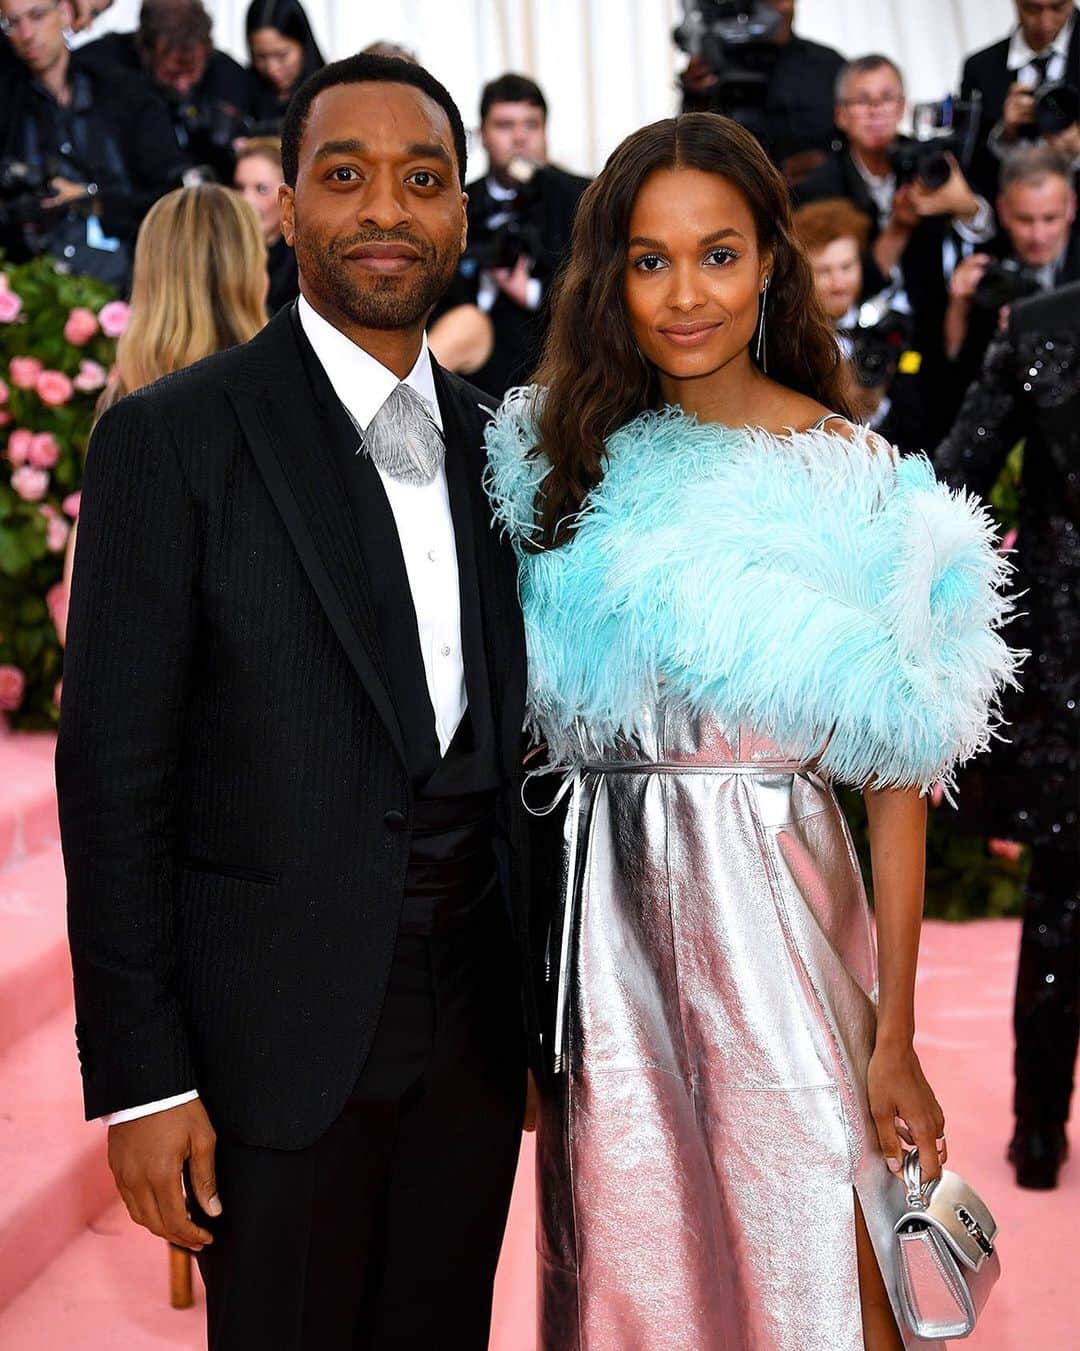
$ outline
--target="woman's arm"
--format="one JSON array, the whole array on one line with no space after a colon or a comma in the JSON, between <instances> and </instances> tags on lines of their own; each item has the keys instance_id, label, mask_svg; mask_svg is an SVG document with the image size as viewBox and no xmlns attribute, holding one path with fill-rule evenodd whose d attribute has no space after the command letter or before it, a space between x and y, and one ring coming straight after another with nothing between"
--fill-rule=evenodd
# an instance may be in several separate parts
<instances>
[{"instance_id":1,"label":"woman's arm","mask_svg":"<svg viewBox=\"0 0 1080 1351\"><path fill-rule=\"evenodd\" d=\"M876 1041L868 1072L869 1099L883 1153L892 1171L900 1172L902 1160L901 1138L919 1148L923 1179L937 1177L946 1152L937 1145L943 1134L944 1115L925 1077L913 1047L915 979L924 896L926 801L915 789L867 789L864 794L868 813L879 958L879 1003Z\"/></svg>"}]
</instances>

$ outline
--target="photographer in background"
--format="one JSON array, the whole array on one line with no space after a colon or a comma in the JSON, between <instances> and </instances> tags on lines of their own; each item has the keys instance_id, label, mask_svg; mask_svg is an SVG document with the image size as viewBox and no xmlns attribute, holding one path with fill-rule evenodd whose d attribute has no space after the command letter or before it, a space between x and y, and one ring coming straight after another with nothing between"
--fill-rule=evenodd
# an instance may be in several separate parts
<instances>
[{"instance_id":1,"label":"photographer in background","mask_svg":"<svg viewBox=\"0 0 1080 1351\"><path fill-rule=\"evenodd\" d=\"M539 355L545 319L543 304L545 292L568 249L575 210L588 181L548 163L546 133L547 103L536 83L518 74L504 74L485 86L481 100L481 140L489 161L487 177L468 184L468 245L455 278L428 334L432 349L442 364L467 374L474 383L495 398L527 379Z\"/></svg>"},{"instance_id":2,"label":"photographer in background","mask_svg":"<svg viewBox=\"0 0 1080 1351\"><path fill-rule=\"evenodd\" d=\"M212 20L200 0L144 0L135 32L109 34L81 48L81 58L106 70L119 69L147 77L166 102L179 148L191 163L209 165L219 180L230 182L234 165L232 141L251 128L247 115L250 90L248 73L236 61L212 45Z\"/></svg>"},{"instance_id":3,"label":"photographer in background","mask_svg":"<svg viewBox=\"0 0 1080 1351\"><path fill-rule=\"evenodd\" d=\"M835 50L801 37L794 32L796 0L714 0L710 3L685 3L683 22L676 31L676 42L692 56L680 79L683 111L716 111L733 117L756 135L790 183L796 183L823 161L836 134L833 116L834 85L845 59Z\"/></svg>"},{"instance_id":4,"label":"photographer in background","mask_svg":"<svg viewBox=\"0 0 1080 1351\"><path fill-rule=\"evenodd\" d=\"M970 56L963 68L961 98L970 98L974 91L982 97L981 131L972 167L972 176L981 191L991 197L997 192L1000 161L1018 141L1047 138L1062 152L1067 148L1065 140L1080 140L1073 132L1080 115L1080 25L1074 0L1016 0L1018 25L1010 36Z\"/></svg>"},{"instance_id":5,"label":"photographer in background","mask_svg":"<svg viewBox=\"0 0 1080 1351\"><path fill-rule=\"evenodd\" d=\"M102 14L110 8L115 0L70 0L72 15L71 32L81 32L90 26ZM13 51L6 35L0 33L0 82L4 81L18 66L18 60Z\"/></svg>"},{"instance_id":6,"label":"photographer in background","mask_svg":"<svg viewBox=\"0 0 1080 1351\"><path fill-rule=\"evenodd\" d=\"M1003 162L997 209L1002 232L988 251L972 254L958 266L952 277L945 326L946 351L955 372L956 407L968 385L977 377L990 341L1005 319L1004 308L1024 298L1080 279L1080 237L1076 229L1077 199L1070 162L1048 146L1035 144L1017 146Z\"/></svg>"},{"instance_id":7,"label":"photographer in background","mask_svg":"<svg viewBox=\"0 0 1080 1351\"><path fill-rule=\"evenodd\" d=\"M185 167L162 103L143 80L114 70L105 74L66 47L65 32L75 17L69 0L0 0L0 30L10 41L18 63L0 83L0 245L15 259L48 252L76 273L92 275L124 289L128 281L131 248L143 215L157 198L180 181Z\"/></svg>"},{"instance_id":8,"label":"photographer in background","mask_svg":"<svg viewBox=\"0 0 1080 1351\"><path fill-rule=\"evenodd\" d=\"M833 325L845 363L848 404L856 418L905 452L925 447L918 355L907 347L912 324L910 315L897 308L892 287L870 298L865 295L863 261L870 232L870 219L845 198L827 199L800 207L792 216L796 235L811 261L818 300Z\"/></svg>"},{"instance_id":9,"label":"photographer in background","mask_svg":"<svg viewBox=\"0 0 1080 1351\"><path fill-rule=\"evenodd\" d=\"M896 64L883 55L872 54L847 63L836 81L836 120L847 143L796 188L799 203L845 196L871 218L870 256L877 275L866 278L870 292L897 284L897 302L912 314L911 346L921 356L922 378L928 404L927 437L936 442L948 427L942 383L946 377L943 331L949 280L956 264L968 251L991 240L997 228L990 205L972 190L957 159L961 137L921 142L899 136L899 128L906 106L903 78Z\"/></svg>"}]
</instances>

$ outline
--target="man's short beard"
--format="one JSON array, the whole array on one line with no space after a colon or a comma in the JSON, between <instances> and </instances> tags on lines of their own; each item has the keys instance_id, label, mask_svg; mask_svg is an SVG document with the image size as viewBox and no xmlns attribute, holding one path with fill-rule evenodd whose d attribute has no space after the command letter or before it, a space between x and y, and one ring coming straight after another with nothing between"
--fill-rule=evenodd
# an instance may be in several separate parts
<instances>
[{"instance_id":1,"label":"man's short beard","mask_svg":"<svg viewBox=\"0 0 1080 1351\"><path fill-rule=\"evenodd\" d=\"M301 273L319 293L332 300L338 310L360 327L377 330L395 330L409 328L424 318L449 285L460 257L456 248L439 252L432 246L414 238L370 235L333 243L329 249L310 247L307 239L297 235L296 252ZM406 242L420 251L420 258L407 277L361 273L343 255L360 242Z\"/></svg>"}]
</instances>

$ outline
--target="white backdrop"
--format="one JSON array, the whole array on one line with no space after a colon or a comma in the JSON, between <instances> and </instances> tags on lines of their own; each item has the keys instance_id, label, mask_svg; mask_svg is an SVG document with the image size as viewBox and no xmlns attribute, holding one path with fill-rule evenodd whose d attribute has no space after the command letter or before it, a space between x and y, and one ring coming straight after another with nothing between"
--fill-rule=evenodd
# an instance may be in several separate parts
<instances>
[{"instance_id":1,"label":"white backdrop","mask_svg":"<svg viewBox=\"0 0 1080 1351\"><path fill-rule=\"evenodd\" d=\"M446 83L461 107L467 127L475 124L480 87L487 80L511 68L532 75L544 89L550 105L550 150L554 159L579 172L594 173L620 138L641 124L672 114L676 106L675 77L684 60L669 38L682 7L674 0L377 0L306 0L306 7L326 56L337 59L379 38L404 42ZM850 56L880 50L899 62L913 99L939 98L957 85L963 55L1004 35L1015 21L1014 0L798 0L797 30ZM246 64L243 33L246 0L205 0L215 19L216 43ZM134 27L140 0L118 0L95 30ZM473 169L482 168L482 154L477 154Z\"/></svg>"}]
</instances>

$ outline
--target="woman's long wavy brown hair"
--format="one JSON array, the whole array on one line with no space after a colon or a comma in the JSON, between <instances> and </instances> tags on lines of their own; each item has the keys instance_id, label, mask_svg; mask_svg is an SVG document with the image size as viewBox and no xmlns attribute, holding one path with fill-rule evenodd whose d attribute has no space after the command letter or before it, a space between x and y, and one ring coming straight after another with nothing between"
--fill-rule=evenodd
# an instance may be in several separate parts
<instances>
[{"instance_id":1,"label":"woman's long wavy brown hair","mask_svg":"<svg viewBox=\"0 0 1080 1351\"><path fill-rule=\"evenodd\" d=\"M582 197L576 217L569 260L553 291L552 318L535 382L546 390L538 414L538 446L552 466L540 489L541 548L565 543L585 496L602 478L606 438L639 413L658 404L658 380L634 342L623 292L631 212L646 176L659 169L691 168L723 176L742 192L754 217L759 251L772 253L766 334L768 374L778 382L814 398L838 413L848 413L841 377L841 359L831 327L816 299L812 269L793 232L787 185L755 139L733 120L712 113L690 113L648 125L624 139Z\"/></svg>"}]
</instances>

